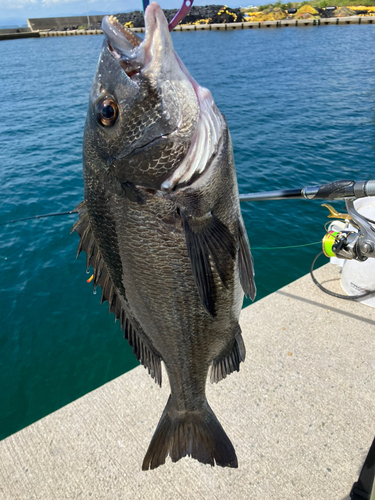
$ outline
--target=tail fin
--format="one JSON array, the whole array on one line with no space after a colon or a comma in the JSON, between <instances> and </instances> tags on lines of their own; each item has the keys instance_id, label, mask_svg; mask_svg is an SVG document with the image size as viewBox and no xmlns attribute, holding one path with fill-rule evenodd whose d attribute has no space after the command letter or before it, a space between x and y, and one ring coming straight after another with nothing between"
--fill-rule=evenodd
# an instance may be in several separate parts
<instances>
[{"instance_id":1,"label":"tail fin","mask_svg":"<svg viewBox=\"0 0 375 500\"><path fill-rule=\"evenodd\" d=\"M142 465L142 470L154 469L165 463L168 454L175 463L184 456L190 456L205 464L218 465L224 467L238 468L238 464L234 447L207 402L200 411L184 412L178 412L174 408L170 397L151 441Z\"/></svg>"}]
</instances>

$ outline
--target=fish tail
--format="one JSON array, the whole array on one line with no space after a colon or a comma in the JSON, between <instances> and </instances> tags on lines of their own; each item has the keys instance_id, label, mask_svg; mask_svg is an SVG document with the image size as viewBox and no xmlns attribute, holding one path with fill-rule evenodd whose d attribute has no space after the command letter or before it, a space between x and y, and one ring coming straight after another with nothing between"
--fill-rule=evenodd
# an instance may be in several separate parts
<instances>
[{"instance_id":1,"label":"fish tail","mask_svg":"<svg viewBox=\"0 0 375 500\"><path fill-rule=\"evenodd\" d=\"M142 470L154 469L165 463L166 457L170 456L174 463L183 457L190 456L205 464L237 468L238 463L235 451L232 444L218 420L206 401L201 410L181 412L175 408L170 397L149 446L142 465Z\"/></svg>"}]
</instances>

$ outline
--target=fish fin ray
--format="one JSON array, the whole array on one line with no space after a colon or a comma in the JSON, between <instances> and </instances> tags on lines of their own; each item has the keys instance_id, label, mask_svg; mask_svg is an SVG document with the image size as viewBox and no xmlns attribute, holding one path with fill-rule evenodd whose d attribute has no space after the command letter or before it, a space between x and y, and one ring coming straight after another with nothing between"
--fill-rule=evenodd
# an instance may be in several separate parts
<instances>
[{"instance_id":1,"label":"fish fin ray","mask_svg":"<svg viewBox=\"0 0 375 500\"><path fill-rule=\"evenodd\" d=\"M87 270L91 264L93 268L93 285L95 290L98 285L102 290L101 304L107 300L109 304L109 311L114 313L116 320L119 319L125 337L132 348L134 353L137 358L146 369L155 382L161 386L162 380L161 359L147 341L147 336L143 331L139 334L140 326L135 326L124 307L109 274L105 263L100 253L100 249L96 243L89 220L86 207L84 202L78 205L74 211L79 212L79 219L73 226L71 232L76 231L80 236L77 257L82 250L86 252L87 256L86 260Z\"/></svg>"},{"instance_id":2,"label":"fish fin ray","mask_svg":"<svg viewBox=\"0 0 375 500\"><path fill-rule=\"evenodd\" d=\"M233 347L230 353L227 352L222 356L214 360L211 366L210 375L210 383L217 383L226 377L233 372L240 370L240 363L244 361L246 355L246 351L244 343L239 325L237 325L238 328L238 332L235 337Z\"/></svg>"},{"instance_id":3,"label":"fish fin ray","mask_svg":"<svg viewBox=\"0 0 375 500\"><path fill-rule=\"evenodd\" d=\"M187 249L195 281L203 305L210 314L214 317L216 316L215 303L216 292L211 261L225 287L227 287L230 278L232 266L230 264L234 261L235 255L235 240L226 226L217 218L212 214L200 219L186 216L183 211L180 211L184 229Z\"/></svg>"},{"instance_id":4,"label":"fish fin ray","mask_svg":"<svg viewBox=\"0 0 375 500\"><path fill-rule=\"evenodd\" d=\"M246 230L241 216L238 221L239 247L239 268L240 282L245 295L254 301L256 294L256 287L254 279L254 267L252 255L251 256L250 246Z\"/></svg>"},{"instance_id":5,"label":"fish fin ray","mask_svg":"<svg viewBox=\"0 0 375 500\"><path fill-rule=\"evenodd\" d=\"M150 443L142 465L142 470L154 469L163 464L169 454L173 463L186 456L190 456L201 463L235 468L239 466L233 445L210 407L206 401L200 411L181 412L174 408L171 395Z\"/></svg>"},{"instance_id":6,"label":"fish fin ray","mask_svg":"<svg viewBox=\"0 0 375 500\"><path fill-rule=\"evenodd\" d=\"M78 219L72 227L70 233L71 235L75 230L81 237L83 232L83 231L86 227L88 219L88 215L86 209L85 201L83 201L78 205L76 206L74 210L72 210L72 213L76 213L75 212L79 214L79 218Z\"/></svg>"},{"instance_id":7,"label":"fish fin ray","mask_svg":"<svg viewBox=\"0 0 375 500\"><path fill-rule=\"evenodd\" d=\"M140 337L135 328L130 321L126 324L126 328L123 328L124 332L124 337L128 342L133 349L133 351L137 359L147 370L150 376L154 379L157 384L161 387L162 381L161 359Z\"/></svg>"}]
</instances>

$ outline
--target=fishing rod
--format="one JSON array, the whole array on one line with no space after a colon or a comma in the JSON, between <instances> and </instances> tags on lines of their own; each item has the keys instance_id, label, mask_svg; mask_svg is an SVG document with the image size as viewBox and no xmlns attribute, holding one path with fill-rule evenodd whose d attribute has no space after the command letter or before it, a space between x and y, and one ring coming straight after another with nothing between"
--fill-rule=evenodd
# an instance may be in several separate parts
<instances>
[{"instance_id":1,"label":"fishing rod","mask_svg":"<svg viewBox=\"0 0 375 500\"><path fill-rule=\"evenodd\" d=\"M375 196L375 180L364 181L340 180L332 183L295 189L283 190L245 194L239 194L240 202L246 202L289 199L328 200L344 200L348 212L343 214L337 212L331 205L323 204L329 211L328 218L340 219L332 222L323 240L323 252L328 257L337 257L343 259L364 261L370 258L375 258L375 221L360 214L354 209L354 200L360 198L371 196ZM76 211L37 215L20 219L10 220L0 224L1 225L29 220L66 215L74 215Z\"/></svg>"},{"instance_id":2,"label":"fishing rod","mask_svg":"<svg viewBox=\"0 0 375 500\"><path fill-rule=\"evenodd\" d=\"M364 181L341 180L326 184L306 187L299 189L291 189L245 194L240 195L240 202L246 202L291 199L324 200L340 200L345 201L347 213L338 213L331 205L323 204L329 211L328 218L339 219L331 223L326 234L323 239L323 253L328 257L336 257L343 259L365 261L369 258L375 258L375 221L358 213L354 207L354 200L375 195L375 180Z\"/></svg>"},{"instance_id":3,"label":"fishing rod","mask_svg":"<svg viewBox=\"0 0 375 500\"><path fill-rule=\"evenodd\" d=\"M76 213L73 209L72 211L61 212L57 213L44 214L26 217L24 218L9 220L0 224L0 226L18 222L30 220L34 219L38 219L52 217L67 215L76 215Z\"/></svg>"},{"instance_id":4,"label":"fishing rod","mask_svg":"<svg viewBox=\"0 0 375 500\"><path fill-rule=\"evenodd\" d=\"M240 201L256 201L279 200L285 199L332 200L341 200L347 198L360 198L370 196L375 196L375 180L363 181L356 182L352 180L341 180L326 184L306 187L299 189L291 189L245 194L240 195Z\"/></svg>"}]
</instances>

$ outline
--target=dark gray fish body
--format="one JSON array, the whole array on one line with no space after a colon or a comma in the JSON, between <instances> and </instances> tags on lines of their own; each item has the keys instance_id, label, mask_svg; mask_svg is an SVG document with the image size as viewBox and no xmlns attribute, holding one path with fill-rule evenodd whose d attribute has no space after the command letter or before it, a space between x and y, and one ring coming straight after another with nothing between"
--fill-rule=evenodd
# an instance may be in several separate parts
<instances>
[{"instance_id":1,"label":"dark gray fish body","mask_svg":"<svg viewBox=\"0 0 375 500\"><path fill-rule=\"evenodd\" d=\"M84 172L85 200L77 209L81 217L74 227L81 237L79 249L87 252L87 264L94 267L94 286L100 285L103 292L102 300L108 301L137 357L157 382L161 385L161 360L165 364L171 387L171 395L144 459L143 469L154 468L163 463L168 453L174 462L188 454L206 464L237 467L237 459L233 446L207 403L204 389L208 371L211 365L211 381L217 382L238 368L246 355L238 322L244 292L253 298L255 294L252 261L240 211L231 142L225 119L217 109L209 92L194 81L174 52L166 20L159 6L153 2L146 10L146 34L144 42L124 30L112 17L103 21L106 35L91 93L84 140Z\"/></svg>"}]
</instances>

